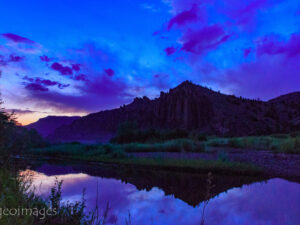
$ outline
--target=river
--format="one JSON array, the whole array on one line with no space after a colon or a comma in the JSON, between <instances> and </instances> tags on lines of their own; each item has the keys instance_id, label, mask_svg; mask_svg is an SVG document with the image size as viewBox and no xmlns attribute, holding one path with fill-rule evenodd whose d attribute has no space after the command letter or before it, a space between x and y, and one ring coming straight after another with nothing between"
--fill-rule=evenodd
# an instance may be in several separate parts
<instances>
[{"instance_id":1,"label":"river","mask_svg":"<svg viewBox=\"0 0 300 225\"><path fill-rule=\"evenodd\" d=\"M300 187L299 183L278 178L274 178L266 180L262 178L212 175L212 188L208 188L208 174L192 174L161 171L138 170L134 168L126 168L118 166L96 165L86 165L54 163L44 162L27 169L33 176L33 183L37 195L48 196L55 180L63 180L62 195L63 201L73 202L81 199L84 188L86 193L85 197L88 210L94 210L97 201L101 214L109 203L109 209L107 224L124 224L130 213L132 225L199 225L204 215L205 225L300 225ZM203 214L203 207L206 203L205 209Z\"/></svg>"}]
</instances>

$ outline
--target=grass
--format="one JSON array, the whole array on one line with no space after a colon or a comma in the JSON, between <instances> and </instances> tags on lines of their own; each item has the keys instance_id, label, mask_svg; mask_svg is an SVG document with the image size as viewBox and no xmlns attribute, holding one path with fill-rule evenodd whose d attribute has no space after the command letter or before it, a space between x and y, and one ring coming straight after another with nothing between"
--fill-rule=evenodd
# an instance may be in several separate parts
<instances>
[{"instance_id":1,"label":"grass","mask_svg":"<svg viewBox=\"0 0 300 225\"><path fill-rule=\"evenodd\" d=\"M46 207L46 203L40 198L35 196L33 193L28 191L29 188L27 184L20 179L18 179L9 171L5 169L0 169L0 192L1 196L0 201L0 208L3 209L7 208L11 209L16 208L36 208L40 209L41 208ZM7 217L3 216L0 220L0 224L34 224L35 220L34 216L26 215L21 217L15 216L11 216Z\"/></svg>"},{"instance_id":2,"label":"grass","mask_svg":"<svg viewBox=\"0 0 300 225\"><path fill-rule=\"evenodd\" d=\"M20 225L26 224L27 225L40 225L44 224L51 225L63 225L67 224L80 225L106 225L109 208L109 204L104 210L103 215L99 215L99 210L97 205L94 211L88 212L85 211L86 206L84 196L84 192L83 190L82 200L73 203L67 202L62 202L62 185L63 181L56 180L48 198L42 198L36 195L35 195L30 176L26 172L19 175L7 169L2 168L0 171L0 224L3 225L9 224Z\"/></svg>"},{"instance_id":3,"label":"grass","mask_svg":"<svg viewBox=\"0 0 300 225\"><path fill-rule=\"evenodd\" d=\"M205 152L205 144L202 142L189 139L177 139L163 142L155 143L141 143L119 144L112 144L114 143L104 144L86 145L74 142L75 143L69 143L52 145L42 148L38 148L28 151L31 152L40 152L47 153L49 156L61 154L70 154L75 155L86 154L90 154L96 155L105 153L108 154L114 154L124 152L124 153L141 152Z\"/></svg>"},{"instance_id":4,"label":"grass","mask_svg":"<svg viewBox=\"0 0 300 225\"><path fill-rule=\"evenodd\" d=\"M170 159L157 157L155 158L138 158L131 156L128 152L134 151L147 148L152 151L153 147L150 149L149 145L144 144L118 145L109 144L105 145L97 145L91 146L76 144L65 144L61 145L57 145L39 149L32 149L29 153L34 156L47 156L60 159L70 159L86 161L112 163L130 166L146 167L152 169L161 169L174 171L197 172L215 172L223 174L243 174L256 175L261 173L261 170L255 166L247 164L234 162L229 162L225 155L218 160L214 161L210 161L194 159ZM173 146L168 142L164 148L170 150L174 150ZM193 148L188 141L187 143L188 148ZM155 148L157 151L160 149L158 144ZM197 145L193 147L197 150ZM132 147L136 147L136 149L132 149ZM187 147L180 146L186 149Z\"/></svg>"},{"instance_id":5,"label":"grass","mask_svg":"<svg viewBox=\"0 0 300 225\"><path fill-rule=\"evenodd\" d=\"M134 143L121 145L121 149L122 148L127 152L204 152L205 150L205 146L203 142L191 140L192 139L174 139L176 140L171 140L163 142L155 143L151 144L147 143Z\"/></svg>"},{"instance_id":6,"label":"grass","mask_svg":"<svg viewBox=\"0 0 300 225\"><path fill-rule=\"evenodd\" d=\"M276 134L278 135L262 136L236 137L230 138L210 138L206 143L207 146L222 147L226 147L246 149L259 150L271 150L275 152L286 153L300 154L300 134Z\"/></svg>"},{"instance_id":7,"label":"grass","mask_svg":"<svg viewBox=\"0 0 300 225\"><path fill-rule=\"evenodd\" d=\"M267 136L256 136L242 137L224 138L210 137L202 140L189 138L168 140L163 142L149 143L133 143L123 144L111 143L105 144L85 145L78 143L69 143L53 145L42 148L32 149L26 153L32 156L36 156L49 157L59 159L69 159L98 162L115 163L125 165L130 165L169 170L191 172L211 172L231 174L260 174L260 169L252 165L230 161L225 149L219 152L217 160L211 161L188 159L169 159L161 157L151 158L135 158L129 153L140 152L166 152L205 152L208 146L237 148L255 150L271 150L276 152L300 154L300 133L293 134L279 134Z\"/></svg>"},{"instance_id":8,"label":"grass","mask_svg":"<svg viewBox=\"0 0 300 225\"><path fill-rule=\"evenodd\" d=\"M53 224L82 224L88 221L87 218L83 212L84 207L85 209L84 201L73 204L68 203L63 205L60 201L61 199L61 182L55 184L48 199L44 199L35 195L32 186L30 176L26 173L19 175L7 169L0 169L0 191L1 195L0 202L1 213L0 224ZM10 213L4 211L5 209L10 210Z\"/></svg>"}]
</instances>

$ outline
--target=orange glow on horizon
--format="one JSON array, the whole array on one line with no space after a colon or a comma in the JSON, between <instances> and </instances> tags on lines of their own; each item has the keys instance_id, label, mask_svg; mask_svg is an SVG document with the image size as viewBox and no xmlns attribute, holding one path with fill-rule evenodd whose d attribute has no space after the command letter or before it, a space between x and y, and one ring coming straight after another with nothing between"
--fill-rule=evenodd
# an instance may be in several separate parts
<instances>
[{"instance_id":1,"label":"orange glow on horizon","mask_svg":"<svg viewBox=\"0 0 300 225\"><path fill-rule=\"evenodd\" d=\"M21 126L25 126L31 123L35 122L39 119L42 118L37 115L34 114L36 113L31 113L33 114L17 115L17 121L23 125Z\"/></svg>"},{"instance_id":2,"label":"orange glow on horizon","mask_svg":"<svg viewBox=\"0 0 300 225\"><path fill-rule=\"evenodd\" d=\"M50 113L48 114L44 113L35 112L31 113L21 114L16 114L16 118L17 122L18 122L23 126L25 126L38 121L39 119L44 118L48 116L83 116L87 114L83 113L76 113L72 114L68 113L63 114L59 113L61 114Z\"/></svg>"}]
</instances>

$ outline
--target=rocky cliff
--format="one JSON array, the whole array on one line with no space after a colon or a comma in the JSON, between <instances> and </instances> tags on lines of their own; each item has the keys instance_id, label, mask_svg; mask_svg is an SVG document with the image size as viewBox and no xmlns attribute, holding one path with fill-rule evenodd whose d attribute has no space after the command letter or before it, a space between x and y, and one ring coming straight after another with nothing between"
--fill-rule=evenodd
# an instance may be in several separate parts
<instances>
[{"instance_id":1,"label":"rocky cliff","mask_svg":"<svg viewBox=\"0 0 300 225\"><path fill-rule=\"evenodd\" d=\"M120 123L126 121L136 121L138 125L141 129L149 128L166 129L178 128L197 131L209 134L237 136L250 135L257 135L275 133L288 132L299 130L300 127L297 121L300 115L300 110L299 106L300 102L299 93L293 93L288 97L283 96L268 102L240 98L230 95L226 95L216 92L204 87L185 81L178 86L170 90L166 93L162 92L158 98L151 100L147 97L137 98L131 103L116 109L103 111L85 116L72 122L71 124L62 126L55 130L49 137L50 139L67 141L76 140L105 140L112 136L116 131ZM289 102L292 97L294 100Z\"/></svg>"}]
</instances>

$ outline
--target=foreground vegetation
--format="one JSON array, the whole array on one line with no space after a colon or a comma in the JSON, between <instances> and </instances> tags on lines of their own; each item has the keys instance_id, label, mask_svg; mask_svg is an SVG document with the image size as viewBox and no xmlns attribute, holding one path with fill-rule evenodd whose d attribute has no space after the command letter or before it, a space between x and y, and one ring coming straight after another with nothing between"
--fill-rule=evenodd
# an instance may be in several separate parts
<instances>
[{"instance_id":1,"label":"foreground vegetation","mask_svg":"<svg viewBox=\"0 0 300 225\"><path fill-rule=\"evenodd\" d=\"M20 175L15 174L11 171L4 169L0 169L0 191L1 195L0 204L1 213L0 224L13 224L40 225L44 224L51 225L60 225L71 224L78 225L82 224L87 225L104 225L105 223L107 212L103 212L103 216L96 216L94 211L89 213L85 212L85 204L84 193L81 201L78 201L74 203L68 203L70 202L63 203L61 198L62 192L61 193L62 181L56 181L52 188L48 198L42 198L35 195L31 182L30 174L27 173ZM7 212L4 212L6 208Z\"/></svg>"},{"instance_id":2,"label":"foreground vegetation","mask_svg":"<svg viewBox=\"0 0 300 225\"><path fill-rule=\"evenodd\" d=\"M113 148L120 148L120 144L122 145L122 149L127 152L155 152L159 151L164 152L202 152L206 150L210 147L224 147L257 150L270 150L275 152L300 154L300 132L296 132L289 134L277 134L266 136L227 137L219 137L207 136L202 133L195 131L188 132L187 130L176 129L172 130L162 130L148 129L140 130L135 122L128 121L121 124L115 137L111 141Z\"/></svg>"},{"instance_id":3,"label":"foreground vegetation","mask_svg":"<svg viewBox=\"0 0 300 225\"><path fill-rule=\"evenodd\" d=\"M71 224L78 225L82 224L87 225L105 225L108 207L101 217L97 209L89 213L85 211L85 204L84 193L82 200L74 203L63 203L61 196L62 181L56 181L48 198L42 198L36 195L33 188L30 175L25 173L19 174L15 161L15 157L27 151L28 149L46 146L46 142L33 130L28 130L17 125L13 115L0 110L0 198L0 225L12 224L17 225L21 224L32 225L60 225Z\"/></svg>"}]
</instances>

